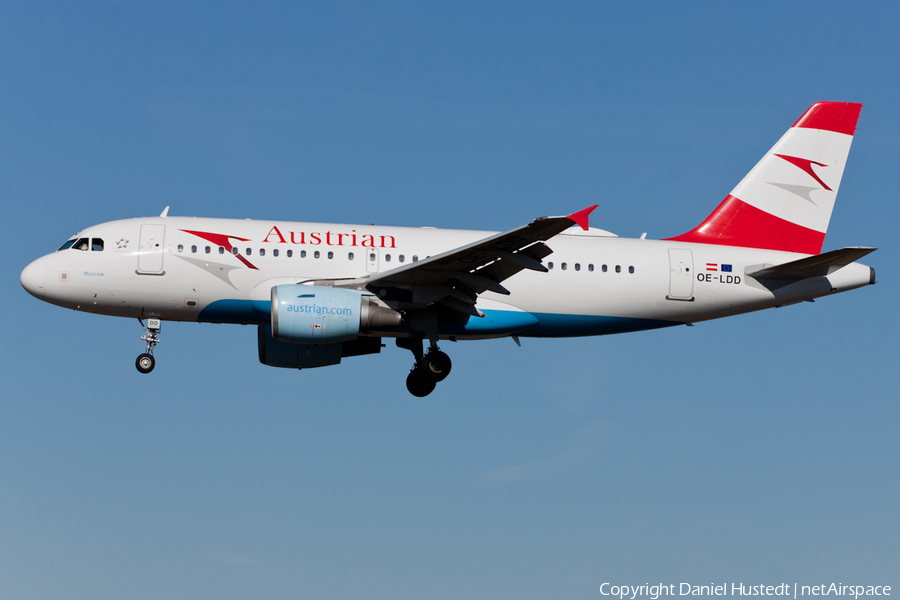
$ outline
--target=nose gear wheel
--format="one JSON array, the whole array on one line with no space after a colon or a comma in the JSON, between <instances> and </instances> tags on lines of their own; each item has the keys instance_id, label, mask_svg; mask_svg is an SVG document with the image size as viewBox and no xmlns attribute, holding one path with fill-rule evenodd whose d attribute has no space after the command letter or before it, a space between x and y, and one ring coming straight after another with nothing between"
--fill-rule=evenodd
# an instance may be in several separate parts
<instances>
[{"instance_id":1,"label":"nose gear wheel","mask_svg":"<svg viewBox=\"0 0 900 600\"><path fill-rule=\"evenodd\" d=\"M152 354L155 347L159 342L159 332L161 324L160 319L149 319L145 327L143 319L138 319L144 329L145 334L140 338L146 342L146 352L138 356L135 363L137 369L140 373L145 374L149 373L155 368L155 359Z\"/></svg>"},{"instance_id":2,"label":"nose gear wheel","mask_svg":"<svg viewBox=\"0 0 900 600\"><path fill-rule=\"evenodd\" d=\"M138 371L145 374L151 372L155 366L155 360L152 355L147 353L143 353L137 357L136 362L136 367Z\"/></svg>"}]
</instances>

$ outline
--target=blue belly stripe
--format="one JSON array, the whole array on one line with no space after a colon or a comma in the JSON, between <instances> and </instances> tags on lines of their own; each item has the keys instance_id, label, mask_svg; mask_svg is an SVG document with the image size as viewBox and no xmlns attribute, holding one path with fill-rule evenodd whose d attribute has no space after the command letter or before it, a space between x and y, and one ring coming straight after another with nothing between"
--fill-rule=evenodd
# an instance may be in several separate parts
<instances>
[{"instance_id":1,"label":"blue belly stripe","mask_svg":"<svg viewBox=\"0 0 900 600\"><path fill-rule=\"evenodd\" d=\"M488 334L516 334L525 332L538 325L539 321L533 314L527 312L495 310L483 310L484 318L471 316L465 325L448 319L439 323L440 332L445 335Z\"/></svg>"},{"instance_id":2,"label":"blue belly stripe","mask_svg":"<svg viewBox=\"0 0 900 600\"><path fill-rule=\"evenodd\" d=\"M270 320L270 301L228 300L215 301L206 306L199 314L197 320L201 322L243 324L268 324Z\"/></svg>"},{"instance_id":3,"label":"blue belly stripe","mask_svg":"<svg viewBox=\"0 0 900 600\"><path fill-rule=\"evenodd\" d=\"M441 322L440 327L441 335L472 335L495 334L520 335L524 337L567 337L601 335L662 328L682 324L672 321L623 317L520 312L516 311L484 310L485 318L471 317L465 325L454 322ZM270 301L220 300L207 305L198 316L198 321L216 323L265 324L270 323Z\"/></svg>"},{"instance_id":4,"label":"blue belly stripe","mask_svg":"<svg viewBox=\"0 0 900 600\"><path fill-rule=\"evenodd\" d=\"M522 335L529 337L568 337L602 335L647 330L668 327L683 324L673 321L625 317L557 314L547 313L535 313L540 324Z\"/></svg>"}]
</instances>

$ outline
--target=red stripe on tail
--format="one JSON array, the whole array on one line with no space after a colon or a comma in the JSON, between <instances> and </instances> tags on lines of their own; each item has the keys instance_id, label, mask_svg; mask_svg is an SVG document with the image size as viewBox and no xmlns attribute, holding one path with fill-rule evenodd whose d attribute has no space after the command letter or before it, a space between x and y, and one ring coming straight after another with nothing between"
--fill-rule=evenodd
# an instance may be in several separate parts
<instances>
[{"instance_id":1,"label":"red stripe on tail","mask_svg":"<svg viewBox=\"0 0 900 600\"><path fill-rule=\"evenodd\" d=\"M853 135L855 131L862 104L858 103L824 102L820 102L811 106L792 127L807 128L825 130L849 135Z\"/></svg>"},{"instance_id":2,"label":"red stripe on tail","mask_svg":"<svg viewBox=\"0 0 900 600\"><path fill-rule=\"evenodd\" d=\"M698 226L686 233L666 240L675 241L714 244L756 248L812 254L819 254L824 242L825 234L790 222L758 209L729 194L718 207Z\"/></svg>"}]
</instances>

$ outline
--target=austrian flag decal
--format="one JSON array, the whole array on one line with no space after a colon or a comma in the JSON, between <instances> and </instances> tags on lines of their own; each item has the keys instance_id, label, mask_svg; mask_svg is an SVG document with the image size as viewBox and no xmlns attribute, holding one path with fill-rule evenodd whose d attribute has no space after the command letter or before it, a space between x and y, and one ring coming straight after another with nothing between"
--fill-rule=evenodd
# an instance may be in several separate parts
<instances>
[{"instance_id":1,"label":"austrian flag decal","mask_svg":"<svg viewBox=\"0 0 900 600\"><path fill-rule=\"evenodd\" d=\"M719 272L732 272L732 264L706 263L706 271Z\"/></svg>"}]
</instances>

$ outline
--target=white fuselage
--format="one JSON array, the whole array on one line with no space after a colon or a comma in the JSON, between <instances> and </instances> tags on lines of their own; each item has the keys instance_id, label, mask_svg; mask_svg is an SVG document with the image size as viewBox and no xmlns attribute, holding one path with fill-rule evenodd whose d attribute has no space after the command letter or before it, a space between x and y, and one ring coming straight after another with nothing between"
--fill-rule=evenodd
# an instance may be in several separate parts
<instances>
[{"instance_id":1,"label":"white fuselage","mask_svg":"<svg viewBox=\"0 0 900 600\"><path fill-rule=\"evenodd\" d=\"M276 285L326 279L352 279L393 269L485 238L493 232L330 224L171 217L156 217L109 222L85 229L73 238L88 240L97 250L64 249L38 259L23 271L22 284L33 294L50 303L82 311L126 317L229 323L268 324L270 290ZM507 296L488 291L479 296L477 306L486 316L441 330L441 337L467 339L512 335L550 337L607 334L696 322L798 302L874 283L872 269L855 262L824 277L811 278L770 289L745 274L745 270L797 260L804 254L699 243L619 238L603 230L573 228L546 242L554 252L543 260L549 272L522 271L502 283L511 293ZM378 335L406 336L401 328Z\"/></svg>"}]
</instances>

